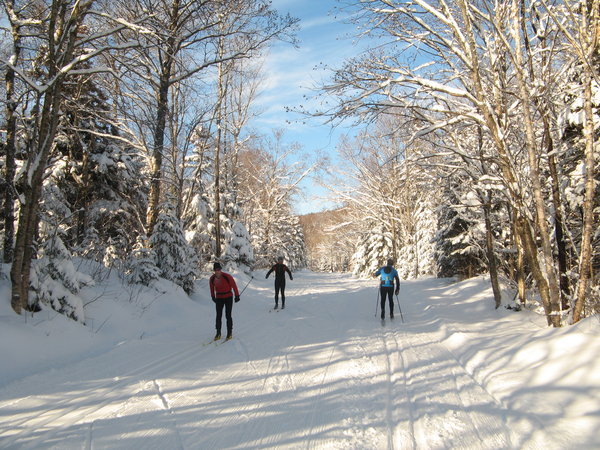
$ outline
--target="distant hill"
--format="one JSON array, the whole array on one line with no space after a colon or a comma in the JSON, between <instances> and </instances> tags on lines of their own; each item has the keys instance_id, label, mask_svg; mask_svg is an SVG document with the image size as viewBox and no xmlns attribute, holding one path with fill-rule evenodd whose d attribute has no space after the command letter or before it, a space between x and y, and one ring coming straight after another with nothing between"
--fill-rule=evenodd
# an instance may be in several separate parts
<instances>
[{"instance_id":1,"label":"distant hill","mask_svg":"<svg viewBox=\"0 0 600 450\"><path fill-rule=\"evenodd\" d=\"M309 262L309 267L314 270L325 270L342 271L346 270L348 261L352 253L352 248L346 245L348 238L347 228L352 224L348 219L348 209L344 207L315 213L306 214L299 216L299 221L303 229Z\"/></svg>"}]
</instances>

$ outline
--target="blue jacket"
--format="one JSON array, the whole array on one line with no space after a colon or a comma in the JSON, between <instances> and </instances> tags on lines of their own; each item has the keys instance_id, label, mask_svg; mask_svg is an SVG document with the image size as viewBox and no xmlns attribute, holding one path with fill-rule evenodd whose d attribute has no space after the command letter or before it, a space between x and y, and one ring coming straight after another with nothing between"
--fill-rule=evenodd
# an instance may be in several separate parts
<instances>
[{"instance_id":1,"label":"blue jacket","mask_svg":"<svg viewBox=\"0 0 600 450\"><path fill-rule=\"evenodd\" d=\"M398 273L394 267L390 266L385 266L375 271L375 276L381 276L381 287L394 287L394 279L396 282L396 287L399 287L399 278Z\"/></svg>"}]
</instances>

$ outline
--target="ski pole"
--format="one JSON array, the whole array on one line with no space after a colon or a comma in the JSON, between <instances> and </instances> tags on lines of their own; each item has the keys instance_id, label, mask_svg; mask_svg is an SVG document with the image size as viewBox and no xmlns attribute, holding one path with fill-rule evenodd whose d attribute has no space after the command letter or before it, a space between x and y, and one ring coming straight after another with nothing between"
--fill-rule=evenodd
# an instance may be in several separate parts
<instances>
[{"instance_id":1,"label":"ski pole","mask_svg":"<svg viewBox=\"0 0 600 450\"><path fill-rule=\"evenodd\" d=\"M241 295L246 289L252 280L253 280L254 276L251 276L250 280L248 282L240 293L239 295L241 296Z\"/></svg>"},{"instance_id":2,"label":"ski pole","mask_svg":"<svg viewBox=\"0 0 600 450\"><path fill-rule=\"evenodd\" d=\"M380 293L379 287L377 287L377 292L376 307L375 318L377 315L379 301L379 297Z\"/></svg>"},{"instance_id":3,"label":"ski pole","mask_svg":"<svg viewBox=\"0 0 600 450\"><path fill-rule=\"evenodd\" d=\"M402 311L400 305L398 294L396 294L396 295L398 306L400 313L402 322L404 323L404 321Z\"/></svg>"}]
</instances>

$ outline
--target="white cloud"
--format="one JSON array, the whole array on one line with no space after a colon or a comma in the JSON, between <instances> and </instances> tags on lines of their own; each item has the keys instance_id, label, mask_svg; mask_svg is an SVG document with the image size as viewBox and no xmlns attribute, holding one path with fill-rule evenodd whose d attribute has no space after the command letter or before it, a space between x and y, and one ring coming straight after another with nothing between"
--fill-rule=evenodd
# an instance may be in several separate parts
<instances>
[{"instance_id":1,"label":"white cloud","mask_svg":"<svg viewBox=\"0 0 600 450\"><path fill-rule=\"evenodd\" d=\"M339 135L348 132L348 128L333 130L320 119L305 117L293 112L287 112L286 108L298 108L302 105L307 110L314 111L318 109L320 100L316 98L314 90L319 84L327 80L330 74L324 67L334 68L340 66L345 59L356 56L360 49L346 36L355 34L352 26L343 22L340 18L328 13L337 4L332 0L273 0L273 7L283 14L288 12L301 20L298 36L299 44L298 49L289 44L277 43L265 57L262 65L264 80L255 106L264 113L252 120L251 128L268 135L273 129L286 129L284 139L290 143L297 142L308 152L328 155L331 159L335 159L335 149ZM314 187L314 183L307 183L304 187L308 199L323 193ZM319 209L313 200L299 209L310 207Z\"/></svg>"}]
</instances>

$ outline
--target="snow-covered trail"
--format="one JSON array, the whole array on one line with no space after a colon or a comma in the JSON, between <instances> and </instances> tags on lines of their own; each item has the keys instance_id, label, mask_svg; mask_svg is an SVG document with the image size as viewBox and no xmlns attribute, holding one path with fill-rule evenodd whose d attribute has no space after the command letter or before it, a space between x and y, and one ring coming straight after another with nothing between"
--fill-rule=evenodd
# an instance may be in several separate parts
<instances>
[{"instance_id":1,"label":"snow-covered trail","mask_svg":"<svg viewBox=\"0 0 600 450\"><path fill-rule=\"evenodd\" d=\"M167 335L124 343L101 355L14 382L0 390L0 448L50 448L231 449L252 448L469 449L566 448L543 430L561 421L565 430L576 423L577 417L556 417L530 409L495 387L494 378L466 360L469 339L464 336L513 339L519 324L505 311L492 311L475 284L471 296L453 289L448 280L428 280L402 283L401 301L404 323L396 310L396 318L383 324L375 316L376 282L355 280L349 276L301 272L289 283L285 311L269 312L272 302L272 280L255 280L234 308L234 340L218 344L211 343L214 315L209 304L199 310L197 339L173 341ZM468 309L481 309L478 324L463 316ZM450 309L454 296L470 299ZM490 359L489 364L502 364L501 357ZM590 437L578 436L589 445Z\"/></svg>"}]
</instances>

